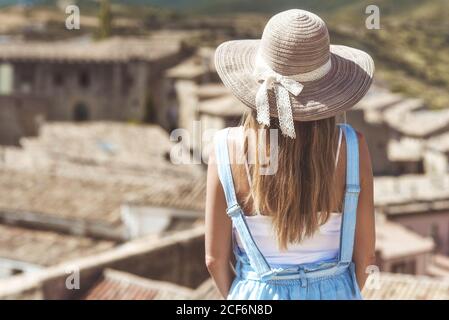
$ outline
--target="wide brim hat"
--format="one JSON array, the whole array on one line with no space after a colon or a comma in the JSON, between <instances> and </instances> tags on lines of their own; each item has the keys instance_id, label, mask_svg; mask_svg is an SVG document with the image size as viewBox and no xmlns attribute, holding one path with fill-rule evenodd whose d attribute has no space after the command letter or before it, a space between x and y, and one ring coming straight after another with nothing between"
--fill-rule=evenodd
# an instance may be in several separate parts
<instances>
[{"instance_id":1,"label":"wide brim hat","mask_svg":"<svg viewBox=\"0 0 449 320\"><path fill-rule=\"evenodd\" d=\"M266 89L267 114L278 118L281 111L278 102L283 100L281 88L286 94L285 88L289 89L288 93L291 110L291 115L282 116L286 125L291 121L307 121L318 120L334 116L354 106L367 92L372 82L374 70L374 62L368 54L358 49L340 45L331 45L327 28L323 20L314 14L303 10L294 9L282 12L271 18L265 28L262 39L252 40L238 40L225 42L218 47L215 54L215 63L217 71L225 86L229 88L235 96L247 106L263 114L263 93ZM258 115L259 122L267 124L266 115ZM292 80L296 87L290 89ZM277 88L274 83L280 84Z\"/></svg>"}]
</instances>

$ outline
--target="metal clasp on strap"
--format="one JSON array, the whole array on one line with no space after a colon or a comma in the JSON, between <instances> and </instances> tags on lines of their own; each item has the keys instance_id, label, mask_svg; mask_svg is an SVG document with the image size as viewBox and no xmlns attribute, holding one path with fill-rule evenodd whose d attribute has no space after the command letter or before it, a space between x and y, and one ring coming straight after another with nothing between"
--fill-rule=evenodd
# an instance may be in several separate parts
<instances>
[{"instance_id":1,"label":"metal clasp on strap","mask_svg":"<svg viewBox=\"0 0 449 320\"><path fill-rule=\"evenodd\" d=\"M346 187L346 192L349 193L360 193L360 187L359 185L349 184Z\"/></svg>"},{"instance_id":2,"label":"metal clasp on strap","mask_svg":"<svg viewBox=\"0 0 449 320\"><path fill-rule=\"evenodd\" d=\"M230 217L234 217L239 215L240 213L240 209L241 209L239 205L238 204L234 204L226 209L227 215Z\"/></svg>"}]
</instances>

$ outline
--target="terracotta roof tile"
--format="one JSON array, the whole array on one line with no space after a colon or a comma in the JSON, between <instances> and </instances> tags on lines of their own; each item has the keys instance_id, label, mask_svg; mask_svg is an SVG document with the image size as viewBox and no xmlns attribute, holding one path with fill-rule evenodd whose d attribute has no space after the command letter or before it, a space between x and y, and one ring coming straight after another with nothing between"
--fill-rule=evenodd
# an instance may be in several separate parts
<instances>
[{"instance_id":1,"label":"terracotta roof tile","mask_svg":"<svg viewBox=\"0 0 449 320\"><path fill-rule=\"evenodd\" d=\"M190 299L194 290L167 282L151 280L120 271L110 270L105 270L101 279L95 284L91 288L84 297L85 300L161 300Z\"/></svg>"}]
</instances>

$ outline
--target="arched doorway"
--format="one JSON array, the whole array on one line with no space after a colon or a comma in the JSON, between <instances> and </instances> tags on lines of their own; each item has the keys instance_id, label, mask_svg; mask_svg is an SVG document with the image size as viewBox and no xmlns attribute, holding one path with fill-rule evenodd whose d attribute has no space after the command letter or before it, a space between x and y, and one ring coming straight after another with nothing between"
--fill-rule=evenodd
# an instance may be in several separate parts
<instances>
[{"instance_id":1,"label":"arched doorway","mask_svg":"<svg viewBox=\"0 0 449 320\"><path fill-rule=\"evenodd\" d=\"M83 103L78 103L74 108L73 115L73 119L78 122L87 121L89 120L89 111L87 106Z\"/></svg>"}]
</instances>

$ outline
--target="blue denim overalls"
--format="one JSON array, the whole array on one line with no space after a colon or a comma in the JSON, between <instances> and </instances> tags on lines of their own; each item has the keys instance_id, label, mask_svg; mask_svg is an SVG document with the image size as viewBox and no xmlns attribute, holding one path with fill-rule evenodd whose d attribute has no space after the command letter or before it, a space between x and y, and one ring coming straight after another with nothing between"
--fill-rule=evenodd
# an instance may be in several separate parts
<instances>
[{"instance_id":1,"label":"blue denim overalls","mask_svg":"<svg viewBox=\"0 0 449 320\"><path fill-rule=\"evenodd\" d=\"M235 267L236 275L229 292L228 299L259 299L263 300L280 299L292 300L299 299L362 299L356 280L354 263L352 259L358 197L360 189L359 182L359 166L358 143L356 134L352 127L345 124L340 124L346 139L347 160L346 183L340 240L340 247L337 259L330 261L322 261L318 263L294 265L269 265L254 241L247 225L245 217L237 201L231 171L227 141L229 127L219 131L215 138L216 154L219 177L223 187L227 203L227 214L232 219L233 229L233 250L237 261ZM237 245L234 232L238 232L244 251Z\"/></svg>"}]
</instances>

